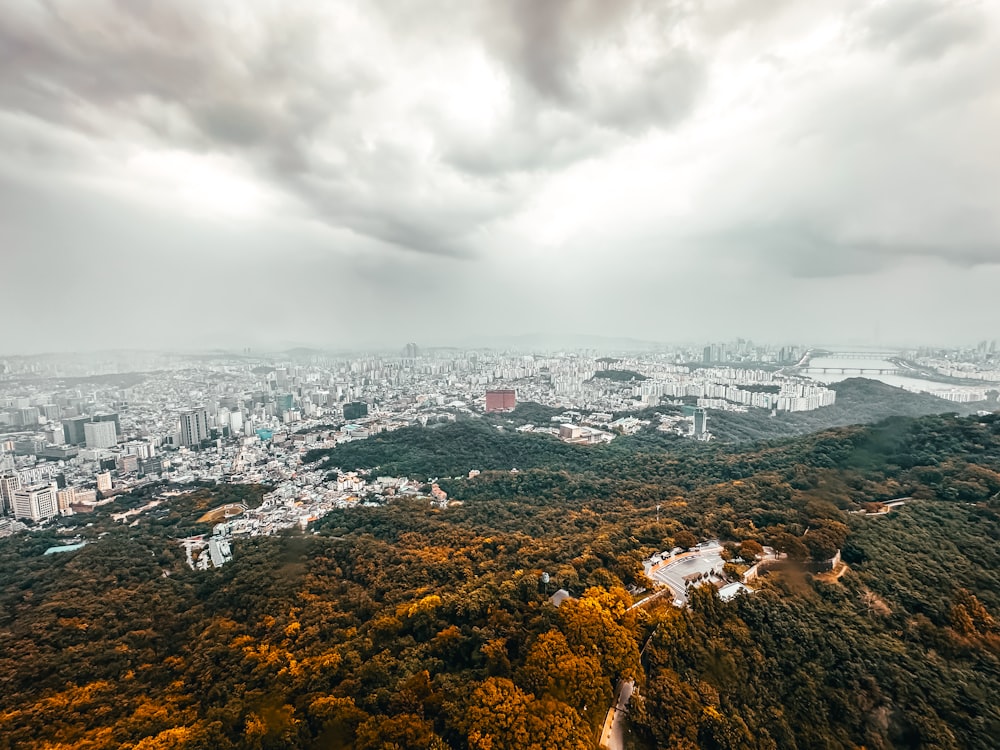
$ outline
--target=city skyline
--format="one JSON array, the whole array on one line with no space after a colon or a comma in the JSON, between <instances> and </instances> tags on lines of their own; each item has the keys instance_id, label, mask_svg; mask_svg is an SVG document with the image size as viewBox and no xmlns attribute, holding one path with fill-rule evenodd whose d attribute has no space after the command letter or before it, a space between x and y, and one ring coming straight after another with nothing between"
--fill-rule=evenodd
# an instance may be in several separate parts
<instances>
[{"instance_id":1,"label":"city skyline","mask_svg":"<svg viewBox=\"0 0 1000 750\"><path fill-rule=\"evenodd\" d=\"M728 440L765 430L776 435L901 412L970 411L988 413L996 404L1000 359L996 342L982 342L974 350L902 354L880 361L859 353L836 356L818 349L764 346L743 340L696 349L629 353L614 357L568 352L549 354L425 349L412 341L393 355L364 354L356 358L319 356L297 361L247 355L177 356L112 368L110 375L78 358L0 362L0 514L36 521L89 512L119 495L158 483L185 485L194 482L275 483L282 498L310 492L316 502L288 519L286 504L279 503L275 512L292 525L355 501L366 481L341 475L334 488L327 473L314 466L302 473L285 469L312 464L309 453L404 429L494 419L498 428L578 445L596 445L649 432L701 441ZM0 518L0 534L24 531ZM267 454L283 456L281 462L261 461ZM448 495L431 495L444 504Z\"/></svg>"},{"instance_id":2,"label":"city skyline","mask_svg":"<svg viewBox=\"0 0 1000 750\"><path fill-rule=\"evenodd\" d=\"M1000 68L1000 8L979 2L769 4L752 10L727 2L707 10L652 2L463 3L427 1L402 9L387 3L299 4L293 10L262 3L174 3L156 8L111 2L11 4L0 10L0 260L6 279L0 353L116 349L385 348L413 341L450 346L515 335L624 337L665 342L728 338L736 320L746 339L925 345L996 338L1000 320L993 293L1000 281L999 156L994 135L1000 112L993 71Z\"/></svg>"}]
</instances>

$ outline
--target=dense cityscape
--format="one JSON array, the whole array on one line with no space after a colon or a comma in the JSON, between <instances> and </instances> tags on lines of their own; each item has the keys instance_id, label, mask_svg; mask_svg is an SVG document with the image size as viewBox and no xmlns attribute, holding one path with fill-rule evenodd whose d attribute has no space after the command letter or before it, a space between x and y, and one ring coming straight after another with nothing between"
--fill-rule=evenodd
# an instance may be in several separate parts
<instances>
[{"instance_id":1,"label":"dense cityscape","mask_svg":"<svg viewBox=\"0 0 1000 750\"><path fill-rule=\"evenodd\" d=\"M546 434L569 443L595 444L649 429L704 441L712 439L712 412L758 410L770 414L819 410L835 404L836 395L815 373L911 373L905 387L957 402L995 404L1000 376L1000 354L992 341L970 349L862 353L867 361L813 347L765 347L742 341L603 356L591 351L529 353L421 348L412 342L399 352L335 356L316 352L256 356L249 352L190 356L123 353L8 358L0 366L0 462L1 534L17 533L61 515L89 513L120 495L150 485L179 488L196 483L256 484L272 487L262 506L216 527L222 536L267 534L295 526L303 528L333 508L383 503L397 495L424 495L439 502L448 500L441 489L400 477L335 472L308 460L309 453L412 425L427 427L509 411L525 401L560 411L543 423L523 423L509 429ZM119 519L136 524L140 513L169 502L170 488L159 499Z\"/></svg>"}]
</instances>

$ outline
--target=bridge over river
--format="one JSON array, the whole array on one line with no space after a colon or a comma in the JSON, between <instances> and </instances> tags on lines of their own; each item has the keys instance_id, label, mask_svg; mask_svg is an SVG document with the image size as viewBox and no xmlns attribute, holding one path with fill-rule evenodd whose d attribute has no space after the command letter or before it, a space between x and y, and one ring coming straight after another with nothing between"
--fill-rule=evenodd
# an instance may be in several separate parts
<instances>
[{"instance_id":1,"label":"bridge over river","mask_svg":"<svg viewBox=\"0 0 1000 750\"><path fill-rule=\"evenodd\" d=\"M808 351L806 355L807 360L815 358L848 359L860 359L873 361L878 360L894 360L899 358L903 353L898 350L882 350L850 351L830 350L817 348Z\"/></svg>"},{"instance_id":2,"label":"bridge over river","mask_svg":"<svg viewBox=\"0 0 1000 750\"><path fill-rule=\"evenodd\" d=\"M896 375L903 374L906 370L896 367L885 368L869 367L845 367L834 366L830 367L809 367L799 368L797 372L805 374L838 374L849 375L853 374L860 375Z\"/></svg>"},{"instance_id":3,"label":"bridge over river","mask_svg":"<svg viewBox=\"0 0 1000 750\"><path fill-rule=\"evenodd\" d=\"M893 350L842 351L817 348L808 350L792 371L801 374L810 374L869 375L900 375L912 372L911 368L902 360L902 352ZM852 360L857 361L857 366L853 364Z\"/></svg>"}]
</instances>

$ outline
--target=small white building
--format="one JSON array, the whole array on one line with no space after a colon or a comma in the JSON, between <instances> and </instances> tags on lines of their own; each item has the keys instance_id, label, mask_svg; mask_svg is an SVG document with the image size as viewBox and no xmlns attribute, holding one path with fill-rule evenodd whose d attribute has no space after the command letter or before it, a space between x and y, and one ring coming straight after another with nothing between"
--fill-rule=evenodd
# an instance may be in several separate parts
<instances>
[{"instance_id":1,"label":"small white building","mask_svg":"<svg viewBox=\"0 0 1000 750\"><path fill-rule=\"evenodd\" d=\"M754 590L742 583L736 582L734 583L730 583L720 588L718 593L721 601L729 601L742 593L753 593Z\"/></svg>"}]
</instances>

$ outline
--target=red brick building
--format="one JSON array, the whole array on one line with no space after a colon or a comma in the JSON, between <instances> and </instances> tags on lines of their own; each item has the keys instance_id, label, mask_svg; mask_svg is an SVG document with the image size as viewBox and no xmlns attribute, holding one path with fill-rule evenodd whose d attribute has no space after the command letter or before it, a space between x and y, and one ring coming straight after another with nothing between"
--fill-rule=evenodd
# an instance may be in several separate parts
<instances>
[{"instance_id":1,"label":"red brick building","mask_svg":"<svg viewBox=\"0 0 1000 750\"><path fill-rule=\"evenodd\" d=\"M488 413L502 411L512 411L516 405L516 391L512 389L501 389L499 390L491 390L486 392L486 400L485 411Z\"/></svg>"}]
</instances>

